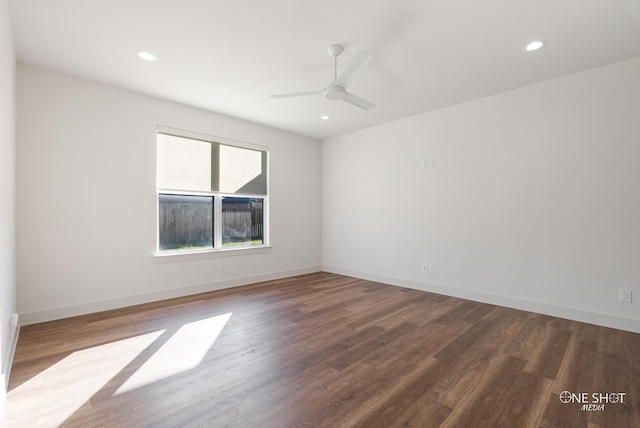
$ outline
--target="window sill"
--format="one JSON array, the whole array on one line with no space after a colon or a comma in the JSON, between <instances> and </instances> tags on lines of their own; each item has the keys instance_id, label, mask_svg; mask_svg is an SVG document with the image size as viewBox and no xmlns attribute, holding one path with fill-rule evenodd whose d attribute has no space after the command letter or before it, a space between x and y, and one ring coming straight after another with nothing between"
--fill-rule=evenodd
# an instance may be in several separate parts
<instances>
[{"instance_id":1,"label":"window sill","mask_svg":"<svg viewBox=\"0 0 640 428\"><path fill-rule=\"evenodd\" d=\"M184 261L233 256L257 254L270 252L272 247L267 245L253 247L216 249L196 251L172 252L155 253L154 256L157 263L162 263Z\"/></svg>"}]
</instances>

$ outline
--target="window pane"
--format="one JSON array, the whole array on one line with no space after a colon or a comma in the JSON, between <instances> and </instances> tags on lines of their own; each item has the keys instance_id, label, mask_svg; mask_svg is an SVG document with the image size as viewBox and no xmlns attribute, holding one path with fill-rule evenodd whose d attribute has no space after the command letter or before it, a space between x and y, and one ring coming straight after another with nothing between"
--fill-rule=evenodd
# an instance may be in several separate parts
<instances>
[{"instance_id":1,"label":"window pane","mask_svg":"<svg viewBox=\"0 0 640 428\"><path fill-rule=\"evenodd\" d=\"M213 163L218 165L218 187L213 189L225 193L266 195L266 152L224 145L219 145L218 162Z\"/></svg>"},{"instance_id":2,"label":"window pane","mask_svg":"<svg viewBox=\"0 0 640 428\"><path fill-rule=\"evenodd\" d=\"M211 191L211 143L197 140L162 134L158 134L157 143L157 188L194 191Z\"/></svg>"},{"instance_id":3,"label":"window pane","mask_svg":"<svg viewBox=\"0 0 640 428\"><path fill-rule=\"evenodd\" d=\"M222 244L224 247L235 246L243 246L262 245L264 241L263 224L263 199L230 197L224 197L222 200Z\"/></svg>"},{"instance_id":4,"label":"window pane","mask_svg":"<svg viewBox=\"0 0 640 428\"><path fill-rule=\"evenodd\" d=\"M213 241L213 196L197 196L181 195L159 194L159 244L160 250L187 250L211 248Z\"/></svg>"}]
</instances>

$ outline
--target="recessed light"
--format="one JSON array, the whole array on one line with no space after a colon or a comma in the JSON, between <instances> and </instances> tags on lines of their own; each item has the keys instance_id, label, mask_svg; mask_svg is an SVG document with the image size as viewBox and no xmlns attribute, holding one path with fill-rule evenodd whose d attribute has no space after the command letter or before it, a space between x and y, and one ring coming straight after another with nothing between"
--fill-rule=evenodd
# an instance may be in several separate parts
<instances>
[{"instance_id":1,"label":"recessed light","mask_svg":"<svg viewBox=\"0 0 640 428\"><path fill-rule=\"evenodd\" d=\"M149 52L143 51L142 51L138 53L139 58L140 58L146 61L155 61L157 60L157 56Z\"/></svg>"},{"instance_id":2,"label":"recessed light","mask_svg":"<svg viewBox=\"0 0 640 428\"><path fill-rule=\"evenodd\" d=\"M323 120L329 120L330 118L330 116L326 115L322 115L320 118Z\"/></svg>"},{"instance_id":3,"label":"recessed light","mask_svg":"<svg viewBox=\"0 0 640 428\"><path fill-rule=\"evenodd\" d=\"M546 43L546 42L541 40L537 40L531 42L524 46L524 50L528 52L536 51L537 50L543 47Z\"/></svg>"}]
</instances>

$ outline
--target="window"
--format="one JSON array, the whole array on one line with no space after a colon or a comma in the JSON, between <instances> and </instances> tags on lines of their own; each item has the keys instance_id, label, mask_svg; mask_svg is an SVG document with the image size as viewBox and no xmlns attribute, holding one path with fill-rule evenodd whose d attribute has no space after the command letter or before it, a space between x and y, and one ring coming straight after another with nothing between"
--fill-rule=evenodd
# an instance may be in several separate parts
<instances>
[{"instance_id":1,"label":"window","mask_svg":"<svg viewBox=\"0 0 640 428\"><path fill-rule=\"evenodd\" d=\"M159 252L181 252L255 247L267 245L266 209L268 205L267 182L267 151L264 147L232 142L217 138L181 131L161 129L157 135L158 247Z\"/></svg>"}]
</instances>

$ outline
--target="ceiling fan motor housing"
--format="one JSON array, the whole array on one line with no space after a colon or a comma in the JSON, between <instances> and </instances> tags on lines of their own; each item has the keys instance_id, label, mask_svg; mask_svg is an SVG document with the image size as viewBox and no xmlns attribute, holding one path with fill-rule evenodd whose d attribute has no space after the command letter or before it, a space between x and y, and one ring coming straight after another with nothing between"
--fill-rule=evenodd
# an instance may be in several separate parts
<instances>
[{"instance_id":1,"label":"ceiling fan motor housing","mask_svg":"<svg viewBox=\"0 0 640 428\"><path fill-rule=\"evenodd\" d=\"M326 88L325 87L324 93L325 97L330 100L339 100L344 99L347 93L344 87L337 85L331 85Z\"/></svg>"}]
</instances>

